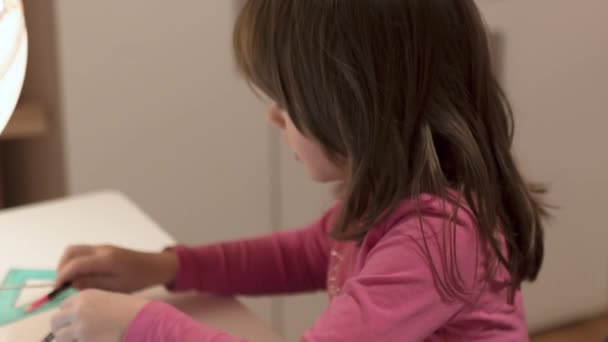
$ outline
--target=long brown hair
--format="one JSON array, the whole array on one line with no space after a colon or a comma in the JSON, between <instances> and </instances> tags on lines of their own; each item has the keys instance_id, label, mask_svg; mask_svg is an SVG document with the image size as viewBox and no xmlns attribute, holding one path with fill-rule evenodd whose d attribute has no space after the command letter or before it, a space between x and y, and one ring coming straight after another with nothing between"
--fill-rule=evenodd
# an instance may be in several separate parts
<instances>
[{"instance_id":1,"label":"long brown hair","mask_svg":"<svg viewBox=\"0 0 608 342\"><path fill-rule=\"evenodd\" d=\"M234 46L237 64L247 79L286 110L300 131L319 142L330 158L348 167L343 206L332 233L335 239L360 241L372 227L387 217L403 199L429 193L448 199L448 189L457 189L477 220L480 237L511 275L511 296L524 280L535 280L543 259L543 217L547 213L538 195L543 188L527 185L519 171L511 153L514 126L511 108L494 75L486 29L474 0L247 0L235 25Z\"/></svg>"}]
</instances>

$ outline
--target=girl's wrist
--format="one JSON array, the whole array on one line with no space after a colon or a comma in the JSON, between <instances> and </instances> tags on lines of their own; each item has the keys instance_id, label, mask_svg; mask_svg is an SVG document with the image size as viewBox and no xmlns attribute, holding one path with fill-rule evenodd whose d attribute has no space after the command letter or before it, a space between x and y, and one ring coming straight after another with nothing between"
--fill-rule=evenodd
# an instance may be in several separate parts
<instances>
[{"instance_id":1,"label":"girl's wrist","mask_svg":"<svg viewBox=\"0 0 608 342\"><path fill-rule=\"evenodd\" d=\"M156 273L155 280L155 285L169 285L174 283L177 275L178 259L175 251L171 250L165 250L154 255L155 259L154 266L155 264L155 270L152 271Z\"/></svg>"}]
</instances>

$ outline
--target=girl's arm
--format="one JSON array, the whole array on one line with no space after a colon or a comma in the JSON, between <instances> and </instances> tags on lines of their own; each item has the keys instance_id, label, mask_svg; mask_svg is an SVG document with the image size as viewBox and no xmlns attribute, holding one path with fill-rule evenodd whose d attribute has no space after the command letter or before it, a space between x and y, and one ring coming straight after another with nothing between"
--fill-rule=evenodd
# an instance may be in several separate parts
<instances>
[{"instance_id":1,"label":"girl's arm","mask_svg":"<svg viewBox=\"0 0 608 342\"><path fill-rule=\"evenodd\" d=\"M399 227L389 232L367 255L363 270L345 283L339 295L334 298L326 310L312 327L302 337L302 342L391 341L409 340L416 341L427 339L465 308L461 300L448 301L441 298L438 292L425 250L419 237L406 234ZM125 338L125 342L162 341L235 342L243 340L210 328L189 318L166 304L153 302L143 309L132 322ZM483 282L475 270L484 260L476 258L478 240L466 233L458 239L458 261L464 285L476 293ZM525 338L525 326L521 326L522 317L498 310L487 314L495 316L497 326L477 327L473 321L470 329L501 329ZM438 275L445 275L442 259L448 266L456 260L440 251L445 247L444 242L429 238L428 251L436 264ZM504 288L484 299L499 302L505 300L506 294Z\"/></svg>"},{"instance_id":2,"label":"girl's arm","mask_svg":"<svg viewBox=\"0 0 608 342\"><path fill-rule=\"evenodd\" d=\"M460 309L459 305L444 304L436 292L431 275L425 260L416 252L420 249L404 237L397 236L390 241L382 240L380 248L370 256L362 273L346 282L340 294L334 298L327 309L310 329L302 337L301 342L399 341L403 340L420 341L428 337ZM124 341L128 342L169 341L198 342L241 342L248 341L220 332L193 320L167 304L155 302L145 307L137 316L130 326ZM412 246L412 253L406 250Z\"/></svg>"},{"instance_id":3,"label":"girl's arm","mask_svg":"<svg viewBox=\"0 0 608 342\"><path fill-rule=\"evenodd\" d=\"M253 295L274 294L325 289L328 259L329 239L327 235L328 222L331 218L333 210L329 210L320 220L308 227L298 230L278 233L259 238L197 247L176 246L174 249L178 257L178 269L176 278L170 289L176 291L196 290L226 295L244 294Z\"/></svg>"}]
</instances>

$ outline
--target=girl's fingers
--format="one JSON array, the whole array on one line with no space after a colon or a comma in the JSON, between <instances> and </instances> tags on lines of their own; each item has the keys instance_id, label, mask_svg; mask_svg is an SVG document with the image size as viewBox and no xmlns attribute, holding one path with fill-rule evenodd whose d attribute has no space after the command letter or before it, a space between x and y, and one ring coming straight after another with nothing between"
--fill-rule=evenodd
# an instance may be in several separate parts
<instances>
[{"instance_id":1,"label":"girl's fingers","mask_svg":"<svg viewBox=\"0 0 608 342\"><path fill-rule=\"evenodd\" d=\"M106 275L111 273L113 268L110 261L102 256L92 255L75 258L68 261L63 268L60 269L56 280L57 284L62 284L69 281L77 283L81 278L99 275Z\"/></svg>"},{"instance_id":2,"label":"girl's fingers","mask_svg":"<svg viewBox=\"0 0 608 342\"><path fill-rule=\"evenodd\" d=\"M70 326L66 326L68 327L63 328L58 331L53 333L55 337L55 342L79 342L74 328Z\"/></svg>"},{"instance_id":3,"label":"girl's fingers","mask_svg":"<svg viewBox=\"0 0 608 342\"><path fill-rule=\"evenodd\" d=\"M61 312L53 316L51 320L51 331L56 334L56 333L70 325L72 321L72 315L68 313L68 310L64 311L62 310Z\"/></svg>"},{"instance_id":4,"label":"girl's fingers","mask_svg":"<svg viewBox=\"0 0 608 342\"><path fill-rule=\"evenodd\" d=\"M93 289L100 289L110 291L116 291L121 292L116 287L116 278L112 276L108 275L94 275L92 276L87 276L79 277L73 284L74 287L80 290Z\"/></svg>"}]
</instances>

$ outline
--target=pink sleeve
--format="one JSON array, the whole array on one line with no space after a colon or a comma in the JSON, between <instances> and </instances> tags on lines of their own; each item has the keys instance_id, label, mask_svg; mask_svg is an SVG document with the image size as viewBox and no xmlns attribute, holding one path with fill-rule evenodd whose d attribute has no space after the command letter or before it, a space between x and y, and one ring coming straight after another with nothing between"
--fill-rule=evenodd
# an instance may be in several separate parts
<instances>
[{"instance_id":1,"label":"pink sleeve","mask_svg":"<svg viewBox=\"0 0 608 342\"><path fill-rule=\"evenodd\" d=\"M325 289L328 260L329 238L327 234L327 221L331 218L333 210L330 210L318 221L309 227L293 231L278 233L259 238L191 248L182 246L175 247L178 258L178 275L170 290L179 291L196 290L226 295L242 294L251 295L274 294Z\"/></svg>"}]
</instances>

